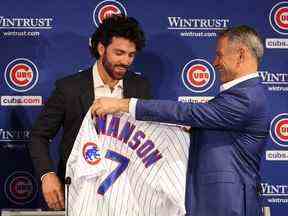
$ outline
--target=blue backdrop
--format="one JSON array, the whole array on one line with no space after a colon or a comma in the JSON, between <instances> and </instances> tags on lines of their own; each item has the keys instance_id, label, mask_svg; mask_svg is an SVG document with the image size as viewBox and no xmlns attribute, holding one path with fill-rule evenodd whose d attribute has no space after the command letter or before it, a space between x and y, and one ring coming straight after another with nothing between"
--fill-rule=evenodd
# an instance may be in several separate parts
<instances>
[{"instance_id":1,"label":"blue backdrop","mask_svg":"<svg viewBox=\"0 0 288 216\"><path fill-rule=\"evenodd\" d=\"M1 95L0 118L0 208L41 208L39 180L35 176L26 146L30 138L30 130L36 117L52 90L55 80L87 68L93 64L94 60L89 53L89 38L102 18L112 13L124 13L139 20L147 35L147 47L136 58L133 69L147 77L151 81L155 98L197 102L205 102L218 93L219 86L217 73L211 64L215 53L215 40L218 32L226 27L242 24L250 25L256 28L263 37L265 45L265 54L260 69L261 80L268 87L271 106L271 118L270 139L263 159L262 180L263 204L271 208L272 215L288 215L288 176L287 172L288 150L288 109L287 105L288 77L288 2L247 0L237 1L223 0L207 1L167 1L163 0L153 1L109 1L88 0L84 1L27 1L3 0L0 10L0 48L1 52L0 65L0 91ZM51 156L57 161L57 137L52 144Z\"/></svg>"}]
</instances>

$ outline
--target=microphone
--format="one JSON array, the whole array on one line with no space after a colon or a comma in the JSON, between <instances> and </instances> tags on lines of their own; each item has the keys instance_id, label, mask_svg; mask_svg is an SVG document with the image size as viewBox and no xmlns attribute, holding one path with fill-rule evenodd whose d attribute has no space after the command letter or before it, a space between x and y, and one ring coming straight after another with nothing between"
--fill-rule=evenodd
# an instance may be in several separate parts
<instances>
[{"instance_id":1,"label":"microphone","mask_svg":"<svg viewBox=\"0 0 288 216\"><path fill-rule=\"evenodd\" d=\"M271 212L270 207L266 206L264 207L262 207L262 212L264 216L271 216Z\"/></svg>"},{"instance_id":2,"label":"microphone","mask_svg":"<svg viewBox=\"0 0 288 216\"><path fill-rule=\"evenodd\" d=\"M71 176L70 178L69 176L65 178L65 185L68 185L68 187L71 183Z\"/></svg>"},{"instance_id":3,"label":"microphone","mask_svg":"<svg viewBox=\"0 0 288 216\"><path fill-rule=\"evenodd\" d=\"M71 177L67 176L65 179L65 216L68 216L69 212L69 208L68 210L69 206L69 187L71 184Z\"/></svg>"}]
</instances>

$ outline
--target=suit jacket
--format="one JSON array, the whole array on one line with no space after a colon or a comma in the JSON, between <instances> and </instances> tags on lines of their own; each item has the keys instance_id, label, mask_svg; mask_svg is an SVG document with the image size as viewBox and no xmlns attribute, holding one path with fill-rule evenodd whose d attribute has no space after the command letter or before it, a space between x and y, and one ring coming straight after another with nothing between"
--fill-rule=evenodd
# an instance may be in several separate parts
<instances>
[{"instance_id":1,"label":"suit jacket","mask_svg":"<svg viewBox=\"0 0 288 216\"><path fill-rule=\"evenodd\" d=\"M186 207L187 215L196 216L256 216L260 215L260 205L259 194L257 190L257 186L260 182L259 168L261 156L264 150L265 144L269 129L268 104L264 90L258 78L253 78L242 82L221 93L206 104L196 104L166 101L150 100L152 101L138 100L136 107L136 119L141 120L147 120L181 124L192 126L191 135L191 141L187 174L186 191Z\"/></svg>"},{"instance_id":2,"label":"suit jacket","mask_svg":"<svg viewBox=\"0 0 288 216\"><path fill-rule=\"evenodd\" d=\"M63 128L63 134L59 150L60 150L60 159L58 169L58 175L63 182L65 175L66 164L83 119L94 99L94 94L92 68L87 70L64 78L60 80L56 81L55 88L37 119L31 133L31 142L29 146L30 153L35 167L41 176L46 173L54 170L52 161L49 155L49 144L62 126ZM146 99L150 98L149 87L148 82L136 74L129 72L123 79L123 94L125 98L135 97L146 98Z\"/></svg>"}]
</instances>

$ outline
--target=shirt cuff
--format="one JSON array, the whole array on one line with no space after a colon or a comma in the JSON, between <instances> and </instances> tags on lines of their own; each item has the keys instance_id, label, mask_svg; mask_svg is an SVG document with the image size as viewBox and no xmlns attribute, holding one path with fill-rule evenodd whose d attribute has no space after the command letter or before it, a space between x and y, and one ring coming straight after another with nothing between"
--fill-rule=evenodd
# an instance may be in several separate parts
<instances>
[{"instance_id":1,"label":"shirt cuff","mask_svg":"<svg viewBox=\"0 0 288 216\"><path fill-rule=\"evenodd\" d=\"M54 172L48 172L44 174L41 176L41 183L43 181L44 177L48 175L50 173L56 173Z\"/></svg>"},{"instance_id":2,"label":"shirt cuff","mask_svg":"<svg viewBox=\"0 0 288 216\"><path fill-rule=\"evenodd\" d=\"M129 102L129 112L132 117L136 119L136 109L137 99L135 98L131 98Z\"/></svg>"}]
</instances>

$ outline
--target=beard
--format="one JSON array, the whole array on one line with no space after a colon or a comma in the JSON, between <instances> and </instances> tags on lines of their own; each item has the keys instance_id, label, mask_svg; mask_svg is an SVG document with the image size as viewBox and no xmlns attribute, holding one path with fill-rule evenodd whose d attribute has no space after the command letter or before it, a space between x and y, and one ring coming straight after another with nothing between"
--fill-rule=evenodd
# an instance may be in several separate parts
<instances>
[{"instance_id":1,"label":"beard","mask_svg":"<svg viewBox=\"0 0 288 216\"><path fill-rule=\"evenodd\" d=\"M123 79L123 78L128 70L129 69L129 65L118 64L114 64L108 60L107 55L105 51L102 61L102 64L105 70L111 78L115 80L119 80ZM120 71L118 70L116 69L120 69Z\"/></svg>"}]
</instances>

